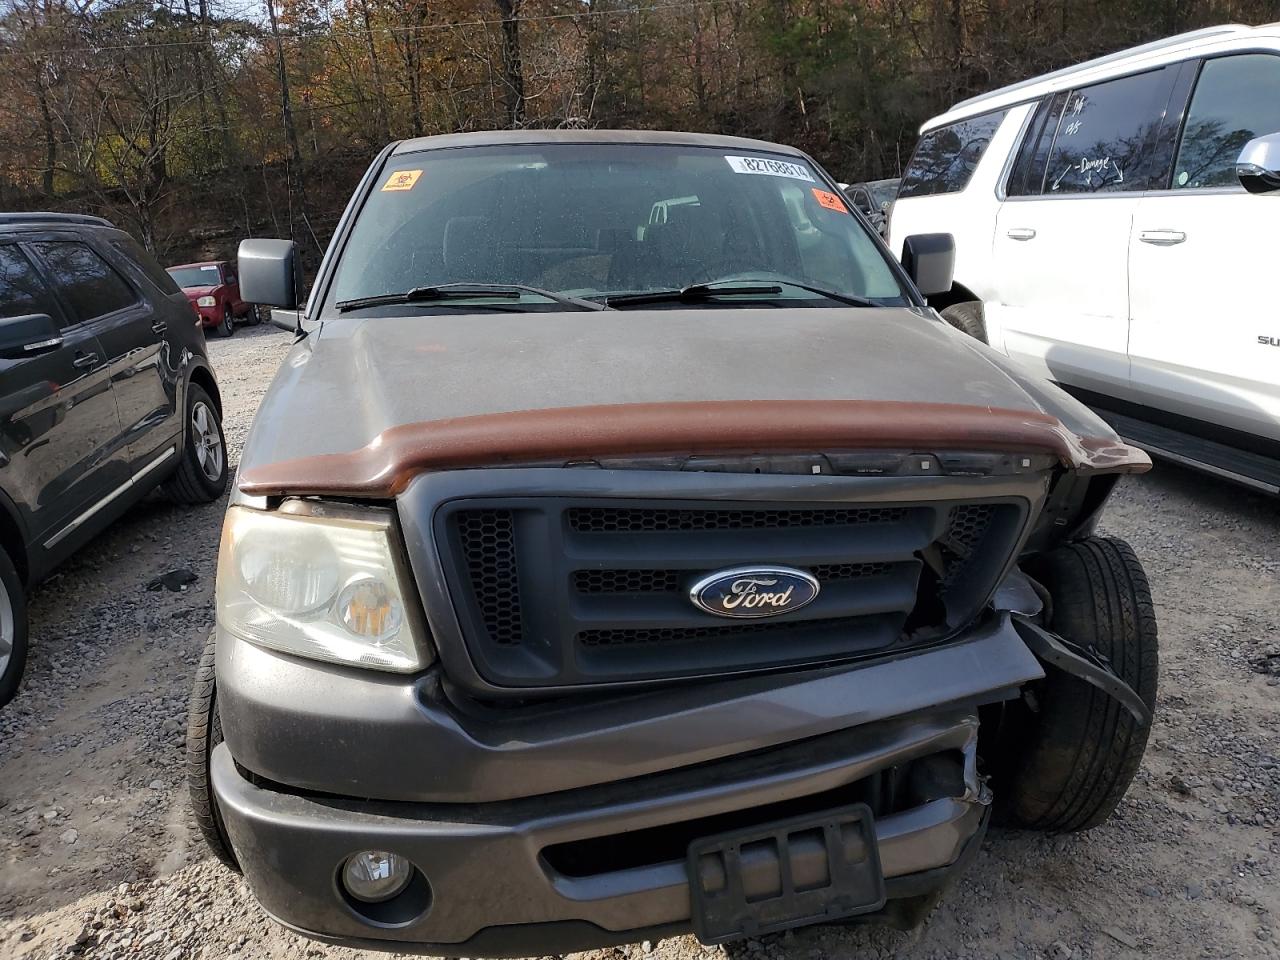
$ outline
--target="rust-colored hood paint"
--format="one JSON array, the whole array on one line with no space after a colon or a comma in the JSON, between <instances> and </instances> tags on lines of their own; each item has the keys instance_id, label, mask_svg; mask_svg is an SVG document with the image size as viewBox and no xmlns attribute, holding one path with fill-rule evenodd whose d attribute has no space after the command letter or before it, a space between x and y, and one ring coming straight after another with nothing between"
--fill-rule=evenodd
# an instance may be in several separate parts
<instances>
[{"instance_id":1,"label":"rust-colored hood paint","mask_svg":"<svg viewBox=\"0 0 1280 960\"><path fill-rule=\"evenodd\" d=\"M959 405L896 402L779 400L615 405L509 412L402 425L389 428L364 447L346 454L317 455L263 466L242 474L239 487L250 495L304 494L379 497L397 496L417 473L433 470L638 454L723 454L727 453L837 451L865 448L952 450L1050 451L1068 465L1086 472L1139 472L1151 466L1145 454L1113 438L1077 438L1055 418L1041 413Z\"/></svg>"},{"instance_id":2,"label":"rust-colored hood paint","mask_svg":"<svg viewBox=\"0 0 1280 960\"><path fill-rule=\"evenodd\" d=\"M1102 421L1069 397L921 310L854 309L722 309L346 318L328 321L292 350L263 402L242 457L239 487L249 495L308 494L390 497L419 471L633 455L692 455L770 452L835 452L876 447L921 450L1047 450L1073 468L1091 472L1136 472L1150 467L1146 455L1122 443Z\"/></svg>"}]
</instances>

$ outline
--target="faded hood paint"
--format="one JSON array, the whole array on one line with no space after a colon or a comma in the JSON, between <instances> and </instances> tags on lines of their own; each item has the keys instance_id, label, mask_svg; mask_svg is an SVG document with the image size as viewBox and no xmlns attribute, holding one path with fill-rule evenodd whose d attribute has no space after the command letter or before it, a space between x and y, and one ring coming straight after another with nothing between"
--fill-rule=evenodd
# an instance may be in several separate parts
<instances>
[{"instance_id":1,"label":"faded hood paint","mask_svg":"<svg viewBox=\"0 0 1280 960\"><path fill-rule=\"evenodd\" d=\"M683 414L700 403L791 401L863 401L869 404L953 405L1029 415L1026 420L1052 425L1067 437L1119 444L1113 432L1098 418L1052 386L1030 379L988 348L956 332L926 310L908 309L708 309L609 312L495 313L354 318L327 321L292 349L263 401L242 458L241 486L246 492L329 491L322 482L307 482L307 471L329 471L321 457L389 449L389 439L415 424L416 436L430 438L433 424L528 411L555 411L566 430L579 431L586 407L675 404ZM530 418L510 418L513 431ZM790 410L821 409L788 403Z\"/></svg>"}]
</instances>

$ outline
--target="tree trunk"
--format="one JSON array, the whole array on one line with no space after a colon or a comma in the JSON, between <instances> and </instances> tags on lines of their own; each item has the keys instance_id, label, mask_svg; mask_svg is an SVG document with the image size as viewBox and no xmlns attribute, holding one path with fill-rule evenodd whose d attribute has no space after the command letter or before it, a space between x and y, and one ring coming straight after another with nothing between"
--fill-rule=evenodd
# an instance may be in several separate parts
<instances>
[{"instance_id":1,"label":"tree trunk","mask_svg":"<svg viewBox=\"0 0 1280 960\"><path fill-rule=\"evenodd\" d=\"M52 114L49 107L47 91L42 81L37 79L36 86L45 142L45 160L42 172L42 192L47 197L52 196L54 191L54 176L57 160L57 145Z\"/></svg>"},{"instance_id":2,"label":"tree trunk","mask_svg":"<svg viewBox=\"0 0 1280 960\"><path fill-rule=\"evenodd\" d=\"M289 186L291 195L296 192L299 207L302 218L307 224L305 180L302 169L302 156L291 104L283 45L279 30L278 20L275 9L275 0L267 0L266 5L269 17L270 27L276 50L278 74L281 99L282 120L285 130L291 162L289 172ZM293 218L291 214L290 219L290 231L292 236L294 232Z\"/></svg>"},{"instance_id":3,"label":"tree trunk","mask_svg":"<svg viewBox=\"0 0 1280 960\"><path fill-rule=\"evenodd\" d=\"M503 91L508 127L515 128L521 126L525 115L525 92L519 33L519 16L522 0L494 0L502 18L502 58L504 87Z\"/></svg>"},{"instance_id":4,"label":"tree trunk","mask_svg":"<svg viewBox=\"0 0 1280 960\"><path fill-rule=\"evenodd\" d=\"M390 129L385 99L385 86L371 26L371 17L367 0L360 0L361 13L374 84L374 91L377 107L378 129L384 143L391 139Z\"/></svg>"}]
</instances>

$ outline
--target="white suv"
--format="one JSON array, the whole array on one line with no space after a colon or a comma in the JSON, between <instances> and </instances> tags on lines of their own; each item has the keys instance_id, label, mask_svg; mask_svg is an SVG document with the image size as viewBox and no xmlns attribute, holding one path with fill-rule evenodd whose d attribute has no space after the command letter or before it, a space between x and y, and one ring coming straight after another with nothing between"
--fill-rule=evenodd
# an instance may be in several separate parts
<instances>
[{"instance_id":1,"label":"white suv","mask_svg":"<svg viewBox=\"0 0 1280 960\"><path fill-rule=\"evenodd\" d=\"M926 123L891 213L890 245L897 250L912 233L946 231L957 239L956 288L931 302L950 322L1046 375L1100 411L1128 439L1156 453L1280 494L1280 23L1262 27L1226 26L1201 30L1102 58L968 100Z\"/></svg>"}]
</instances>

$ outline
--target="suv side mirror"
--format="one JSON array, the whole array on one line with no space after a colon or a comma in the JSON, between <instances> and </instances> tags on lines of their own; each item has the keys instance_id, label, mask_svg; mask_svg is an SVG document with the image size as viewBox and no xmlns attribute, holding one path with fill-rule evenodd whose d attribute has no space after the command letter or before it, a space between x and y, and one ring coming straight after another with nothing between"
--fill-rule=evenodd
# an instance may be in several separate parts
<instances>
[{"instance_id":1,"label":"suv side mirror","mask_svg":"<svg viewBox=\"0 0 1280 960\"><path fill-rule=\"evenodd\" d=\"M241 299L247 302L267 305L292 310L298 308L298 264L295 245L292 241L276 239L247 239L240 242L238 253L238 270Z\"/></svg>"},{"instance_id":2,"label":"suv side mirror","mask_svg":"<svg viewBox=\"0 0 1280 960\"><path fill-rule=\"evenodd\" d=\"M39 355L59 348L63 342L61 330L56 321L48 314L31 314L0 319L0 356L12 359L20 359Z\"/></svg>"},{"instance_id":3,"label":"suv side mirror","mask_svg":"<svg viewBox=\"0 0 1280 960\"><path fill-rule=\"evenodd\" d=\"M901 262L907 273L921 294L926 297L947 293L952 289L955 258L955 243L952 234L934 233L908 236L904 241Z\"/></svg>"},{"instance_id":4,"label":"suv side mirror","mask_svg":"<svg viewBox=\"0 0 1280 960\"><path fill-rule=\"evenodd\" d=\"M1236 161L1236 176L1247 191L1254 194L1263 194L1280 192L1280 132L1251 140L1245 145Z\"/></svg>"}]
</instances>

